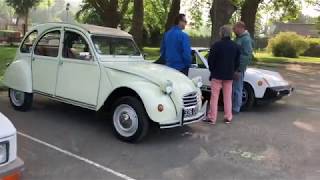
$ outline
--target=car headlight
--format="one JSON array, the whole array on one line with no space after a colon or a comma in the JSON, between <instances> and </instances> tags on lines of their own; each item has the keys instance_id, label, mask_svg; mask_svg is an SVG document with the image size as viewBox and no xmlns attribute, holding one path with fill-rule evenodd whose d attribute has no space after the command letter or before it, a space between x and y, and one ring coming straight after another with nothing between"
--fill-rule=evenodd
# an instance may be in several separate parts
<instances>
[{"instance_id":1,"label":"car headlight","mask_svg":"<svg viewBox=\"0 0 320 180\"><path fill-rule=\"evenodd\" d=\"M192 79L192 80L197 88L201 88L203 86L202 77L198 76L200 77L196 77Z\"/></svg>"},{"instance_id":2,"label":"car headlight","mask_svg":"<svg viewBox=\"0 0 320 180\"><path fill-rule=\"evenodd\" d=\"M9 143L7 142L1 142L0 145L0 164L3 164L7 162L8 160L8 153Z\"/></svg>"},{"instance_id":3,"label":"car headlight","mask_svg":"<svg viewBox=\"0 0 320 180\"><path fill-rule=\"evenodd\" d=\"M169 80L167 80L162 89L164 93L169 94L171 94L173 90L173 83Z\"/></svg>"}]
</instances>

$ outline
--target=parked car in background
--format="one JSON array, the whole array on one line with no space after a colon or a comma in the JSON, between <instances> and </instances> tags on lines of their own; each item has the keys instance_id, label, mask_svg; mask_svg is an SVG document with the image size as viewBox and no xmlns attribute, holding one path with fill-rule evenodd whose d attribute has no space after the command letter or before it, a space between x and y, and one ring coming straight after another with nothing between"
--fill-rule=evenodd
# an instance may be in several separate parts
<instances>
[{"instance_id":1,"label":"parked car in background","mask_svg":"<svg viewBox=\"0 0 320 180\"><path fill-rule=\"evenodd\" d=\"M96 111L103 110L111 112L112 127L117 137L125 141L133 142L141 140L147 133L151 123L155 123L161 128L169 128L181 126L201 120L205 118L206 106L202 103L200 87L201 83L199 77L192 80L175 70L145 61L143 56L137 47L131 35L123 31L116 29L90 25L76 25L61 23L46 23L32 28L22 42L15 59L5 72L4 84L9 87L9 95L12 106L17 110L25 111L31 108L34 94L39 94L55 100Z\"/></svg>"},{"instance_id":2,"label":"parked car in background","mask_svg":"<svg viewBox=\"0 0 320 180\"><path fill-rule=\"evenodd\" d=\"M259 104L273 102L280 99L285 96L289 96L293 91L294 89L291 84L287 81L277 72L255 68L249 67L245 73L243 95L243 99L242 110L250 110L255 104ZM201 88L204 96L208 99L210 96L210 92L211 90L209 78L210 76L210 72L208 68L208 64L207 59L209 52L209 48L193 48L192 53L193 60L192 65L189 72L189 77L192 78L196 77L201 76L203 81L203 85Z\"/></svg>"},{"instance_id":3,"label":"parked car in background","mask_svg":"<svg viewBox=\"0 0 320 180\"><path fill-rule=\"evenodd\" d=\"M16 130L15 128L9 120L1 113L0 114L0 180L18 180L21 178L21 174L24 166L24 162L19 158L17 156L17 139Z\"/></svg>"}]
</instances>

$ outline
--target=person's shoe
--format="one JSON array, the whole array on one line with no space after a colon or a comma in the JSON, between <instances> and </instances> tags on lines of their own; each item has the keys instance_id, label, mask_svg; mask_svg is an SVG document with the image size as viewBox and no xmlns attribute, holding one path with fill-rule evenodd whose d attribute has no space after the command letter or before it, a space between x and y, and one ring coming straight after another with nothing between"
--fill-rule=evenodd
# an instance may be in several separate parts
<instances>
[{"instance_id":1,"label":"person's shoe","mask_svg":"<svg viewBox=\"0 0 320 180\"><path fill-rule=\"evenodd\" d=\"M233 115L239 115L241 113L237 111L232 111Z\"/></svg>"},{"instance_id":2,"label":"person's shoe","mask_svg":"<svg viewBox=\"0 0 320 180\"><path fill-rule=\"evenodd\" d=\"M224 122L227 124L231 124L231 120L225 119L224 118Z\"/></svg>"},{"instance_id":3,"label":"person's shoe","mask_svg":"<svg viewBox=\"0 0 320 180\"><path fill-rule=\"evenodd\" d=\"M212 121L210 120L209 124L212 125L216 125L216 121Z\"/></svg>"}]
</instances>

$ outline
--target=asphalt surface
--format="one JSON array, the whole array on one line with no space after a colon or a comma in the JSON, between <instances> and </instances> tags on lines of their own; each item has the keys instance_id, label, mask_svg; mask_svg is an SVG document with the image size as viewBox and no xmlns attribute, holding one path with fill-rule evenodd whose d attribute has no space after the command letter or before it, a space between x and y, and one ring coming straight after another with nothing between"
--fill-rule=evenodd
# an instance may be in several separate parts
<instances>
[{"instance_id":1,"label":"asphalt surface","mask_svg":"<svg viewBox=\"0 0 320 180\"><path fill-rule=\"evenodd\" d=\"M24 113L15 111L11 107L6 93L0 93L0 111L10 118L19 132L26 136L18 135L18 154L25 162L24 180L89 180L137 179L146 180L240 180L320 180L320 97L320 66L287 65L276 68L296 86L296 92L291 96L271 105L254 108L251 112L245 112L237 115L231 125L225 125L221 121L215 126L199 123L181 128L166 130L153 129L145 141L139 144L127 144L116 139L113 135L107 120L103 120L92 111L49 100L36 95L32 110Z\"/></svg>"}]
</instances>

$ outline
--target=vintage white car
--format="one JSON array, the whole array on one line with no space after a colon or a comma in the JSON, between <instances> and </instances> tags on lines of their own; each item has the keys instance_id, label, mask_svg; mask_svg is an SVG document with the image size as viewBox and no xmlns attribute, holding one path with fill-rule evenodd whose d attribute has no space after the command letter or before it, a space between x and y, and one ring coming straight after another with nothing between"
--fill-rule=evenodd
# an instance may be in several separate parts
<instances>
[{"instance_id":1,"label":"vintage white car","mask_svg":"<svg viewBox=\"0 0 320 180\"><path fill-rule=\"evenodd\" d=\"M136 46L131 35L121 30L90 25L76 25L60 23L46 23L33 28L22 41L15 60L9 66L5 73L4 84L9 87L9 96L12 105L15 109L25 111L31 108L34 93L49 97L55 100L97 111L104 110L112 112L113 130L121 140L132 142L140 140L147 134L150 122L154 122L162 128L170 128L180 126L201 120L205 118L206 106L202 103L200 86L202 81L198 78L192 80L177 71L167 67L147 62Z\"/></svg>"},{"instance_id":2,"label":"vintage white car","mask_svg":"<svg viewBox=\"0 0 320 180\"><path fill-rule=\"evenodd\" d=\"M291 94L294 89L291 84L287 81L277 72L255 68L248 68L245 74L244 82L243 97L243 101L242 110L248 110L252 108L256 104L261 104L266 103L273 102ZM192 53L193 60L191 68L189 72L189 77L192 78L196 77L201 76L203 81L203 85L201 88L203 92L203 96L207 98L206 99L210 97L210 80L209 82L210 73L208 67L207 56L208 58L209 48L193 48Z\"/></svg>"},{"instance_id":3,"label":"vintage white car","mask_svg":"<svg viewBox=\"0 0 320 180\"><path fill-rule=\"evenodd\" d=\"M21 174L23 170L24 164L24 163L21 159L17 157L17 143L16 130L15 128L9 120L1 113L0 114L0 180L18 180L21 178Z\"/></svg>"}]
</instances>

